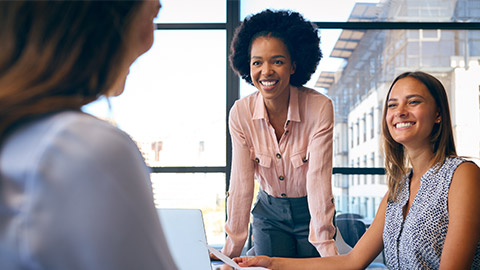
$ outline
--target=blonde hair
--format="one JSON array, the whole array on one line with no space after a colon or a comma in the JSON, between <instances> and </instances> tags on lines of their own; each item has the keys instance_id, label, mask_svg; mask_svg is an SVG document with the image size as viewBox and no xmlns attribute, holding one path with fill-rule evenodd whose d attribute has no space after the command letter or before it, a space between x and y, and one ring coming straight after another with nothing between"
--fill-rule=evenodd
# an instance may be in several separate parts
<instances>
[{"instance_id":1,"label":"blonde hair","mask_svg":"<svg viewBox=\"0 0 480 270\"><path fill-rule=\"evenodd\" d=\"M388 189L389 189L388 201L396 201L398 193L403 185L402 179L408 171L408 160L403 146L394 140L388 130L386 119L388 98L393 87L397 81L403 78L408 77L414 78L424 84L434 99L439 111L441 122L435 124L431 132L430 141L434 155L433 164L443 163L446 157L457 156L455 146L452 127L447 95L444 87L438 79L431 75L424 72L417 71L413 72L405 72L396 77L390 87L385 100L382 121L383 149L385 160L385 167L387 174Z\"/></svg>"},{"instance_id":2,"label":"blonde hair","mask_svg":"<svg viewBox=\"0 0 480 270\"><path fill-rule=\"evenodd\" d=\"M40 115L63 110L79 110L82 106L95 100L106 93L115 82L120 73L120 67L128 45L125 40L130 30L134 15L142 2L138 1L0 1L0 85L0 141L17 126Z\"/></svg>"}]
</instances>

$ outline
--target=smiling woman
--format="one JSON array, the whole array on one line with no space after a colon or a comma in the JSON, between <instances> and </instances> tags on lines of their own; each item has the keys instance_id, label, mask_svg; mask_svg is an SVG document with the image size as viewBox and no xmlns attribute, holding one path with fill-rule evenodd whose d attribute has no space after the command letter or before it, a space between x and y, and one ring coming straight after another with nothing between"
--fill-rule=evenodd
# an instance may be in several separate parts
<instances>
[{"instance_id":1,"label":"smiling woman","mask_svg":"<svg viewBox=\"0 0 480 270\"><path fill-rule=\"evenodd\" d=\"M477 213L480 206L480 199L478 195L480 191L480 170L478 166L456 155L447 97L444 87L435 77L423 72L407 72L398 76L393 82L387 95L382 122L389 189L381 203L376 216L369 228L349 253L339 256L298 260L262 256L251 258L234 258L242 266L263 266L273 270L284 269L365 269L384 248L385 260L389 269L480 269L480 217ZM406 166L407 161L411 169Z\"/></svg>"},{"instance_id":2,"label":"smiling woman","mask_svg":"<svg viewBox=\"0 0 480 270\"><path fill-rule=\"evenodd\" d=\"M334 255L338 252L332 238L335 230L332 223L334 212L333 196L331 186L332 156L333 109L331 100L317 91L303 86L315 71L322 55L319 46L320 41L316 27L297 12L286 10L266 10L246 18L236 31L231 47L230 63L232 67L246 82L255 86L259 91L237 101L230 110L229 123L233 146L232 169L227 206L228 219L225 228L228 235L223 251L228 256L239 256L245 243L254 189L254 178L258 181L260 188L253 211L253 248L249 253L289 257L313 257Z\"/></svg>"},{"instance_id":3,"label":"smiling woman","mask_svg":"<svg viewBox=\"0 0 480 270\"><path fill-rule=\"evenodd\" d=\"M385 166L388 172L389 187L393 192L389 193L389 199L394 200L396 191L399 187L399 182L391 179L398 179L407 173L405 150L407 146L420 152L426 147L431 149L435 154L432 162L439 163L447 157L456 155L455 145L453 137L451 118L445 89L440 81L431 75L420 72L414 72L400 74L393 83L387 99L382 122L382 132L385 138L384 150L386 159Z\"/></svg>"}]
</instances>

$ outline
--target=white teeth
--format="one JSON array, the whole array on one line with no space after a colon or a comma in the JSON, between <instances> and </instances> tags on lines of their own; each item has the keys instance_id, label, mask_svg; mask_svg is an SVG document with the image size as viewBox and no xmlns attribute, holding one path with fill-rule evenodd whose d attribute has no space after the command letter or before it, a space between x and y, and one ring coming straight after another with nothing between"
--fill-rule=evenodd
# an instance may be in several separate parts
<instances>
[{"instance_id":1,"label":"white teeth","mask_svg":"<svg viewBox=\"0 0 480 270\"><path fill-rule=\"evenodd\" d=\"M397 123L396 126L398 128L403 128L412 126L413 124L409 122L405 123Z\"/></svg>"},{"instance_id":2,"label":"white teeth","mask_svg":"<svg viewBox=\"0 0 480 270\"><path fill-rule=\"evenodd\" d=\"M277 81L261 81L261 84L267 86L271 86L277 83L275 82Z\"/></svg>"}]
</instances>

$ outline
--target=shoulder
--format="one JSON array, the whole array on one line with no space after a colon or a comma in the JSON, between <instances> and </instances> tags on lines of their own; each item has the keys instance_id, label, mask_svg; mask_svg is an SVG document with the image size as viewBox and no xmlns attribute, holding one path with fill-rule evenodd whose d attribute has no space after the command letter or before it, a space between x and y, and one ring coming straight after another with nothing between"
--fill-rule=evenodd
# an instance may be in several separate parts
<instances>
[{"instance_id":1,"label":"shoulder","mask_svg":"<svg viewBox=\"0 0 480 270\"><path fill-rule=\"evenodd\" d=\"M233 107L238 108L253 108L258 98L262 98L262 97L259 91L255 91L255 92L250 94L235 101Z\"/></svg>"},{"instance_id":2,"label":"shoulder","mask_svg":"<svg viewBox=\"0 0 480 270\"><path fill-rule=\"evenodd\" d=\"M333 103L331 99L325 95L313 89L305 87L297 88L298 96L298 104L299 108L303 108L308 113L313 113L317 112L323 115L328 114L333 114Z\"/></svg>"},{"instance_id":3,"label":"shoulder","mask_svg":"<svg viewBox=\"0 0 480 270\"><path fill-rule=\"evenodd\" d=\"M332 103L331 99L324 94L323 94L318 91L311 88L305 87L299 87L298 89L297 87L298 94L300 99L305 99L309 101L325 103Z\"/></svg>"},{"instance_id":4,"label":"shoulder","mask_svg":"<svg viewBox=\"0 0 480 270\"><path fill-rule=\"evenodd\" d=\"M316 126L318 125L322 126L329 125L333 126L334 117L334 113L333 104L331 99L325 95L313 89L304 87L301 87L297 89L298 95L298 109L303 121L303 120L310 125Z\"/></svg>"},{"instance_id":5,"label":"shoulder","mask_svg":"<svg viewBox=\"0 0 480 270\"><path fill-rule=\"evenodd\" d=\"M73 148L81 153L87 151L91 151L92 155L102 154L112 154L122 151L136 149L135 145L131 139L127 134L111 124L103 120L97 118L91 115L77 112L64 112L53 116L51 119L45 120L50 127L47 131L48 138L45 138L46 146L51 145L52 147L59 146L53 141L60 141L65 142L62 146L66 148ZM48 142L50 139L50 145Z\"/></svg>"},{"instance_id":6,"label":"shoulder","mask_svg":"<svg viewBox=\"0 0 480 270\"><path fill-rule=\"evenodd\" d=\"M33 163L42 166L63 166L70 167L83 165L84 166L92 166L98 163L108 163L125 159L131 159L133 155L136 159L140 154L135 144L127 134L109 123L87 114L79 112L68 111L53 114L33 122L27 125L14 133L7 143L7 153L11 153L16 157L9 160L22 160L26 167L31 167ZM29 155L25 154L25 150L28 150Z\"/></svg>"},{"instance_id":7,"label":"shoulder","mask_svg":"<svg viewBox=\"0 0 480 270\"><path fill-rule=\"evenodd\" d=\"M452 182L453 185L453 181L460 181L458 180L456 179L462 179L461 181L471 181L474 183L480 184L480 169L474 162L468 161L464 159L458 158L456 158L456 161L457 165L454 172Z\"/></svg>"},{"instance_id":8,"label":"shoulder","mask_svg":"<svg viewBox=\"0 0 480 270\"><path fill-rule=\"evenodd\" d=\"M479 167L475 163L464 158L460 157L447 157L444 162L440 167L439 171L444 171L440 175L443 177L448 177L454 179L461 177L465 177L477 175L478 177Z\"/></svg>"},{"instance_id":9,"label":"shoulder","mask_svg":"<svg viewBox=\"0 0 480 270\"><path fill-rule=\"evenodd\" d=\"M468 198L468 193L477 198L480 191L480 169L475 163L461 159L456 158L461 162L454 169L449 190L449 198L455 198L460 197L464 199Z\"/></svg>"},{"instance_id":10,"label":"shoulder","mask_svg":"<svg viewBox=\"0 0 480 270\"><path fill-rule=\"evenodd\" d=\"M235 101L231 109L230 110L230 119L245 118L250 118L253 116L258 99L262 99L262 98L261 94L257 91L247 96Z\"/></svg>"}]
</instances>

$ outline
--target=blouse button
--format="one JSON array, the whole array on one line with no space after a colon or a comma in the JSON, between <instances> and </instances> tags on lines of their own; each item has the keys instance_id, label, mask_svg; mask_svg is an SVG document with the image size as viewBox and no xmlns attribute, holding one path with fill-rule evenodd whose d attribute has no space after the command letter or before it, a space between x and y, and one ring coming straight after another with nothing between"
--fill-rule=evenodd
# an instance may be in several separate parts
<instances>
[{"instance_id":1,"label":"blouse button","mask_svg":"<svg viewBox=\"0 0 480 270\"><path fill-rule=\"evenodd\" d=\"M290 121L291 120L287 120L286 125L287 127L289 125Z\"/></svg>"},{"instance_id":2,"label":"blouse button","mask_svg":"<svg viewBox=\"0 0 480 270\"><path fill-rule=\"evenodd\" d=\"M255 158L255 162L260 163L260 162L259 158Z\"/></svg>"},{"instance_id":3,"label":"blouse button","mask_svg":"<svg viewBox=\"0 0 480 270\"><path fill-rule=\"evenodd\" d=\"M302 163L306 163L308 161L306 157L304 157L302 161L304 162Z\"/></svg>"},{"instance_id":4,"label":"blouse button","mask_svg":"<svg viewBox=\"0 0 480 270\"><path fill-rule=\"evenodd\" d=\"M279 153L277 153L276 156L279 160L281 158L281 154Z\"/></svg>"},{"instance_id":5,"label":"blouse button","mask_svg":"<svg viewBox=\"0 0 480 270\"><path fill-rule=\"evenodd\" d=\"M284 193L281 194L282 197L286 197L286 194Z\"/></svg>"},{"instance_id":6,"label":"blouse button","mask_svg":"<svg viewBox=\"0 0 480 270\"><path fill-rule=\"evenodd\" d=\"M284 180L284 176L279 176L279 180L282 181Z\"/></svg>"},{"instance_id":7,"label":"blouse button","mask_svg":"<svg viewBox=\"0 0 480 270\"><path fill-rule=\"evenodd\" d=\"M287 135L289 132L287 129L284 134L285 135Z\"/></svg>"}]
</instances>

